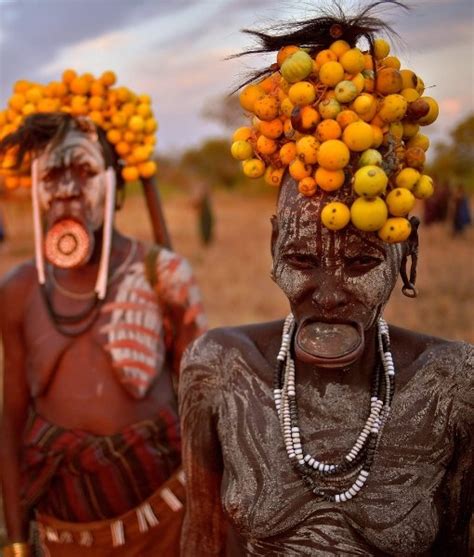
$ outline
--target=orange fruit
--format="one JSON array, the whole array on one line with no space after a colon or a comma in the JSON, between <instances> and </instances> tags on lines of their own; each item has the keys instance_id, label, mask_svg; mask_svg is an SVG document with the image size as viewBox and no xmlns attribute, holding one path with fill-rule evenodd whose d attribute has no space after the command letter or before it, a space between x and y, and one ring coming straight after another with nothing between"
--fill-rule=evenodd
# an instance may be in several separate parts
<instances>
[{"instance_id":1,"label":"orange fruit","mask_svg":"<svg viewBox=\"0 0 474 557\"><path fill-rule=\"evenodd\" d=\"M278 145L276 141L267 137L263 135L260 135L257 141L256 146L257 150L263 155L269 155L274 153L278 149Z\"/></svg>"},{"instance_id":2,"label":"orange fruit","mask_svg":"<svg viewBox=\"0 0 474 557\"><path fill-rule=\"evenodd\" d=\"M262 135L268 138L272 139L276 139L282 135L283 131L283 125L282 121L278 118L270 121L261 121L259 124L259 130Z\"/></svg>"},{"instance_id":3,"label":"orange fruit","mask_svg":"<svg viewBox=\"0 0 474 557\"><path fill-rule=\"evenodd\" d=\"M265 95L255 101L253 110L257 117L265 121L269 121L274 119L278 117L279 111L279 103L277 99L269 95Z\"/></svg>"},{"instance_id":4,"label":"orange fruit","mask_svg":"<svg viewBox=\"0 0 474 557\"><path fill-rule=\"evenodd\" d=\"M277 58L277 63L281 68L281 66L288 56L289 56L299 50L299 47L294 45L288 45L283 47L278 51Z\"/></svg>"},{"instance_id":5,"label":"orange fruit","mask_svg":"<svg viewBox=\"0 0 474 557\"><path fill-rule=\"evenodd\" d=\"M297 141L296 146L296 151L298 156L304 163L309 164L313 164L317 162L318 158L318 151L320 144L314 136L310 135L306 135Z\"/></svg>"},{"instance_id":6,"label":"orange fruit","mask_svg":"<svg viewBox=\"0 0 474 557\"><path fill-rule=\"evenodd\" d=\"M341 188L344 183L345 179L345 175L343 169L335 170L328 170L322 167L318 167L315 173L314 177L317 184L320 188L326 191L333 191Z\"/></svg>"},{"instance_id":7,"label":"orange fruit","mask_svg":"<svg viewBox=\"0 0 474 557\"><path fill-rule=\"evenodd\" d=\"M112 71L106 71L101 75L100 80L105 86L109 87L115 84L116 80L116 74Z\"/></svg>"},{"instance_id":8,"label":"orange fruit","mask_svg":"<svg viewBox=\"0 0 474 557\"><path fill-rule=\"evenodd\" d=\"M323 142L320 147L318 153L318 161L319 165L328 170L338 170L343 168L348 164L350 157L350 153L346 144L339 140L335 139Z\"/></svg>"},{"instance_id":9,"label":"orange fruit","mask_svg":"<svg viewBox=\"0 0 474 557\"><path fill-rule=\"evenodd\" d=\"M153 176L156 172L157 170L157 166L155 161L148 161L141 163L138 167L138 171L141 177L145 178L149 178Z\"/></svg>"},{"instance_id":10,"label":"orange fruit","mask_svg":"<svg viewBox=\"0 0 474 557\"><path fill-rule=\"evenodd\" d=\"M309 197L313 195L316 191L317 187L316 182L313 178L308 176L302 179L298 182L298 189L301 194L306 196Z\"/></svg>"},{"instance_id":11,"label":"orange fruit","mask_svg":"<svg viewBox=\"0 0 474 557\"><path fill-rule=\"evenodd\" d=\"M351 151L363 151L371 147L374 139L373 131L371 125L363 121L359 121L348 125L344 130L342 138L344 142Z\"/></svg>"},{"instance_id":12,"label":"orange fruit","mask_svg":"<svg viewBox=\"0 0 474 557\"><path fill-rule=\"evenodd\" d=\"M264 179L267 184L276 187L280 186L284 174L285 168L276 168L269 166L265 172Z\"/></svg>"},{"instance_id":13,"label":"orange fruit","mask_svg":"<svg viewBox=\"0 0 474 557\"><path fill-rule=\"evenodd\" d=\"M122 175L123 179L127 182L131 182L135 181L139 179L139 172L137 167L135 166L127 166L122 169Z\"/></svg>"},{"instance_id":14,"label":"orange fruit","mask_svg":"<svg viewBox=\"0 0 474 557\"><path fill-rule=\"evenodd\" d=\"M305 163L297 157L289 166L289 171L291 176L298 182L303 179L311 175L311 166Z\"/></svg>"},{"instance_id":15,"label":"orange fruit","mask_svg":"<svg viewBox=\"0 0 474 557\"><path fill-rule=\"evenodd\" d=\"M336 120L330 119L326 119L318 124L316 131L316 136L321 142L326 141L330 139L338 139L341 135L342 131L340 125Z\"/></svg>"},{"instance_id":16,"label":"orange fruit","mask_svg":"<svg viewBox=\"0 0 474 557\"><path fill-rule=\"evenodd\" d=\"M264 90L260 87L256 85L247 85L241 92L239 96L239 101L242 107L249 112L253 112L256 101L260 99L265 96Z\"/></svg>"},{"instance_id":17,"label":"orange fruit","mask_svg":"<svg viewBox=\"0 0 474 557\"><path fill-rule=\"evenodd\" d=\"M288 142L281 147L279 153L280 158L281 162L285 165L289 165L292 161L296 159L297 155L296 144L293 142Z\"/></svg>"}]
</instances>

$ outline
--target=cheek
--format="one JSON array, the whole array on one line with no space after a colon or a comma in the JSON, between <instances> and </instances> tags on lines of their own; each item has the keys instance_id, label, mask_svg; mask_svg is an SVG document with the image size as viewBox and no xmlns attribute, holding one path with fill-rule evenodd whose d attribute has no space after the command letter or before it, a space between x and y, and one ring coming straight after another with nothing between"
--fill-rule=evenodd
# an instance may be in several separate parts
<instances>
[{"instance_id":1,"label":"cheek","mask_svg":"<svg viewBox=\"0 0 474 557\"><path fill-rule=\"evenodd\" d=\"M103 176L101 175L88 181L87 185L84 189L84 195L85 205L88 213L95 221L100 216L102 219L105 200L105 185Z\"/></svg>"},{"instance_id":2,"label":"cheek","mask_svg":"<svg viewBox=\"0 0 474 557\"><path fill-rule=\"evenodd\" d=\"M274 263L273 274L275 282L287 297L291 304L295 304L304 297L311 288L311 278L308 272L296 270L278 261Z\"/></svg>"},{"instance_id":3,"label":"cheek","mask_svg":"<svg viewBox=\"0 0 474 557\"><path fill-rule=\"evenodd\" d=\"M38 182L38 199L40 207L43 211L45 211L49 209L51 202L52 196L51 194L42 182Z\"/></svg>"},{"instance_id":4,"label":"cheek","mask_svg":"<svg viewBox=\"0 0 474 557\"><path fill-rule=\"evenodd\" d=\"M361 304L369 310L374 311L386 304L395 285L397 278L397 274L393 265L386 261L378 266L370 272L358 277L353 277L346 279L347 288Z\"/></svg>"}]
</instances>

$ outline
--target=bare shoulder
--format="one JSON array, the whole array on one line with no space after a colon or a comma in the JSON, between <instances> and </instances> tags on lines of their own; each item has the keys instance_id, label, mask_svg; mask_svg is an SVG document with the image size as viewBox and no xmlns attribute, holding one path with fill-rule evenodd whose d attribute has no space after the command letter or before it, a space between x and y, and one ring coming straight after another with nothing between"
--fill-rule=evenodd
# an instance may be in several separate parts
<instances>
[{"instance_id":1,"label":"bare shoulder","mask_svg":"<svg viewBox=\"0 0 474 557\"><path fill-rule=\"evenodd\" d=\"M6 318L10 321L23 313L23 309L27 303L31 292L37 283L37 275L35 266L33 261L28 261L15 267L2 277L0 279L0 305Z\"/></svg>"},{"instance_id":2,"label":"bare shoulder","mask_svg":"<svg viewBox=\"0 0 474 557\"><path fill-rule=\"evenodd\" d=\"M392 344L398 346L397 350L402 366L412 375L419 374L429 379L428 384L449 400L449 406L452 410L452 415L457 422L472 423L474 418L474 345L461 341L454 341L432 336L417 333L396 327L390 327Z\"/></svg>"}]
</instances>

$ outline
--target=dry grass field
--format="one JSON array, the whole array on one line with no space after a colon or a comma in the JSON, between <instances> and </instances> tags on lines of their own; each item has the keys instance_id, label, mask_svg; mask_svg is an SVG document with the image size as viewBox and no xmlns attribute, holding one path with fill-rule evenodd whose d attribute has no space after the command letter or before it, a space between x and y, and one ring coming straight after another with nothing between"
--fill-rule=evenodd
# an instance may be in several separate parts
<instances>
[{"instance_id":1,"label":"dry grass field","mask_svg":"<svg viewBox=\"0 0 474 557\"><path fill-rule=\"evenodd\" d=\"M275 319L284 316L288 310L286 301L269 277L270 265L269 241L270 233L269 218L273 211L274 201L271 197L219 192L212 198L216 220L214 243L207 249L201 246L197 232L197 213L186 196L171 196L166 199L165 213L170 229L174 249L187 257L193 265L201 287L211 326L228 325ZM439 336L474 342L474 274L473 251L474 230L472 226L462 238L452 238L449 230L443 224L422 229L418 277L419 297L413 301L404 297L397 287L386 311L386 318L392 323ZM0 247L0 277L14 266L32 255L32 234L29 207L26 199L0 203L7 225L8 241ZM148 217L141 195L128 198L125 207L116 217L119 230L145 240L151 239Z\"/></svg>"}]
</instances>

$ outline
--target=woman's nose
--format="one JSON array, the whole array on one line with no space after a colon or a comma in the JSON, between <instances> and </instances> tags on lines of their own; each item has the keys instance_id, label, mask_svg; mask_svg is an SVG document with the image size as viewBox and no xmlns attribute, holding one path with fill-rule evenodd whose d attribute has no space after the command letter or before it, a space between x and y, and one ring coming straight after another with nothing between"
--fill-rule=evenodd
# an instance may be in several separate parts
<instances>
[{"instance_id":1,"label":"woman's nose","mask_svg":"<svg viewBox=\"0 0 474 557\"><path fill-rule=\"evenodd\" d=\"M321 282L319 286L315 290L312 296L312 301L315 306L322 310L329 311L339 308L347 304L349 300L347 294L341 285L334 280L327 280Z\"/></svg>"},{"instance_id":2,"label":"woman's nose","mask_svg":"<svg viewBox=\"0 0 474 557\"><path fill-rule=\"evenodd\" d=\"M71 176L64 176L60 181L58 185L56 190L55 197L58 198L63 199L77 196L79 192L79 189L74 180Z\"/></svg>"}]
</instances>

